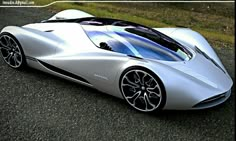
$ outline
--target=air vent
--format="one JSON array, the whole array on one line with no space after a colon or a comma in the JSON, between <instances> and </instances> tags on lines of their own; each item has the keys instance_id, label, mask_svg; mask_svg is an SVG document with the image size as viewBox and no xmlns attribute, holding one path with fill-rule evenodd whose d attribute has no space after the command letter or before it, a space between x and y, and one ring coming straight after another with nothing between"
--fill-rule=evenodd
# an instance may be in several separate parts
<instances>
[{"instance_id":1,"label":"air vent","mask_svg":"<svg viewBox=\"0 0 236 141\"><path fill-rule=\"evenodd\" d=\"M55 30L45 30L47 31L43 31L46 32L53 32Z\"/></svg>"},{"instance_id":2,"label":"air vent","mask_svg":"<svg viewBox=\"0 0 236 141\"><path fill-rule=\"evenodd\" d=\"M226 95L226 93L222 93L224 94L220 94L207 99L193 106L193 108L197 108L202 107L213 104L214 103L216 103L224 99L225 99Z\"/></svg>"}]
</instances>

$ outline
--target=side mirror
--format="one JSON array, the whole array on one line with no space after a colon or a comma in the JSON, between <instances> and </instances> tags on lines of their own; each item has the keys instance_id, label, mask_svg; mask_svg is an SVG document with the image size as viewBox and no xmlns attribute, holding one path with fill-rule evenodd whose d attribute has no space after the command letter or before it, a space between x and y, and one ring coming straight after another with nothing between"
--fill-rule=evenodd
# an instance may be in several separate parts
<instances>
[{"instance_id":1,"label":"side mirror","mask_svg":"<svg viewBox=\"0 0 236 141\"><path fill-rule=\"evenodd\" d=\"M103 49L112 51L112 49L107 43L103 42L102 41L99 45L101 49L102 48Z\"/></svg>"}]
</instances>

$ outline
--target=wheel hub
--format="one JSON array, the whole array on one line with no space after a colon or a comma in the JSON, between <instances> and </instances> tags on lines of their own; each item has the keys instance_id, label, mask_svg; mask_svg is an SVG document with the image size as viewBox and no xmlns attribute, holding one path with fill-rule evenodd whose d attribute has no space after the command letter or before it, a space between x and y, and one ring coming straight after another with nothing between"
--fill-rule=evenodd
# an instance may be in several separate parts
<instances>
[{"instance_id":1,"label":"wheel hub","mask_svg":"<svg viewBox=\"0 0 236 141\"><path fill-rule=\"evenodd\" d=\"M141 90L143 90L144 92L145 88L144 86L143 86L141 86Z\"/></svg>"}]
</instances>

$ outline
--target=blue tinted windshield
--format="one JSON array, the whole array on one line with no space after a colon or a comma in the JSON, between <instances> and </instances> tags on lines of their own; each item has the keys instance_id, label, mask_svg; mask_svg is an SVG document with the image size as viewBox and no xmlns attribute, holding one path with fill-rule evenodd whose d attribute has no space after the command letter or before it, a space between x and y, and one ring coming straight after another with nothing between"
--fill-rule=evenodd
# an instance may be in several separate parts
<instances>
[{"instance_id":1,"label":"blue tinted windshield","mask_svg":"<svg viewBox=\"0 0 236 141\"><path fill-rule=\"evenodd\" d=\"M126 25L106 25L102 26L86 25L82 25L86 33L91 40L96 46L109 50L129 55L138 56L136 57L155 59L169 61L178 61L189 60L190 56L186 50L179 44L172 39L162 34L157 34L151 29L144 27L140 26Z\"/></svg>"}]
</instances>

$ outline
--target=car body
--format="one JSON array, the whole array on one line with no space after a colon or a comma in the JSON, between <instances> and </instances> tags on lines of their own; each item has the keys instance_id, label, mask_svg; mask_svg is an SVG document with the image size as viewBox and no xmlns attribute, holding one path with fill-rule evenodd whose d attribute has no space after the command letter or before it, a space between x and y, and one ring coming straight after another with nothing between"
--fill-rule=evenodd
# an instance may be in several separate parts
<instances>
[{"instance_id":1,"label":"car body","mask_svg":"<svg viewBox=\"0 0 236 141\"><path fill-rule=\"evenodd\" d=\"M159 109L202 109L212 107L224 102L230 97L233 82L220 60L212 48L203 36L196 32L188 28L150 28L135 23L113 19L95 17L82 11L76 10L65 10L42 22L30 24L21 27L15 26L8 26L2 29L0 39L2 56L7 64L14 68L20 68L26 65L60 77L97 89L103 92L126 100L131 106L140 111L147 112L153 111Z\"/></svg>"}]
</instances>

